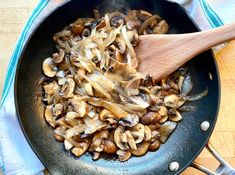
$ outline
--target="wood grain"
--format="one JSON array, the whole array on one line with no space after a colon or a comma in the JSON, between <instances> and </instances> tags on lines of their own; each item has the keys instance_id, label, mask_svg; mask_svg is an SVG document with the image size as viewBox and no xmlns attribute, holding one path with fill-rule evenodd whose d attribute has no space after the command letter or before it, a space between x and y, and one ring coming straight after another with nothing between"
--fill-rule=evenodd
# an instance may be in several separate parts
<instances>
[{"instance_id":1,"label":"wood grain","mask_svg":"<svg viewBox=\"0 0 235 175\"><path fill-rule=\"evenodd\" d=\"M226 45L226 47L219 51L216 55L217 60L220 72L222 89L221 98L221 106L218 121L216 125L215 130L211 138L211 141L213 145L228 162L235 166L235 40ZM0 96L2 89L6 71L10 57L16 41L25 23L29 17L32 10L37 4L38 0L9 0L5 1L1 0L0 3L0 58ZM219 163L209 154L207 150L203 150L203 151L197 159L196 161L214 170ZM184 175L201 175L203 174L192 168L189 168L182 173Z\"/></svg>"},{"instance_id":2,"label":"wood grain","mask_svg":"<svg viewBox=\"0 0 235 175\"><path fill-rule=\"evenodd\" d=\"M234 34L235 27L235 23L231 23L218 28L205 31L201 32L197 32L184 34L174 34L168 35L160 34L155 34L145 35L139 36L139 40L140 44L135 48L135 50L141 62L139 66L139 71L145 75L150 74L154 79L159 80L169 75L183 65L188 61L193 58L197 55L219 44L235 39L235 32Z\"/></svg>"}]
</instances>

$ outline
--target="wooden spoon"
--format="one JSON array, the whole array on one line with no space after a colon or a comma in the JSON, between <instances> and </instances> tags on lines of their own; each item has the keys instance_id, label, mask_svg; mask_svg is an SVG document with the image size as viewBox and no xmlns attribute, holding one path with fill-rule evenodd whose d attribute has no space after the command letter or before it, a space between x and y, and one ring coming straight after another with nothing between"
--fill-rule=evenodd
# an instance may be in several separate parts
<instances>
[{"instance_id":1,"label":"wooden spoon","mask_svg":"<svg viewBox=\"0 0 235 175\"><path fill-rule=\"evenodd\" d=\"M149 74L156 80L158 80L165 77L173 72L188 61L197 55L211 48L212 47L230 40L235 39L235 22L218 28L202 32L198 32L186 34L167 34L163 35L155 34L145 35L139 36L140 43L135 49L137 56L140 60L139 71L146 75Z\"/></svg>"}]
</instances>

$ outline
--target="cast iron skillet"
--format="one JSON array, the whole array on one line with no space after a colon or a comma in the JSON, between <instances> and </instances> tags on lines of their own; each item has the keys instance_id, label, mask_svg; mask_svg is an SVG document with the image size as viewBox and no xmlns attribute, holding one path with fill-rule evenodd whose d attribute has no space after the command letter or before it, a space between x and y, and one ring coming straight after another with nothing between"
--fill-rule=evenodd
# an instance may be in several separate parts
<instances>
[{"instance_id":1,"label":"cast iron skillet","mask_svg":"<svg viewBox=\"0 0 235 175\"><path fill-rule=\"evenodd\" d=\"M52 54L55 49L55 45L52 39L53 34L61 30L62 28L75 20L79 17L91 16L92 9L98 6L102 11L122 7L120 3L107 9L107 5L101 5L101 0L91 0L87 1L81 0L72 0L58 8L45 18L32 34L21 54L17 69L15 81L15 97L16 107L21 125L25 135L29 143L37 155L52 174L98 174L107 175L111 174L115 175L126 174L160 174L178 174L191 164L206 144L213 130L216 121L220 97L220 87L217 67L211 51L204 52L188 63L188 71L192 74L194 86L192 94L200 93L208 87L210 93L204 98L198 101L189 104L197 106L197 111L187 113L183 113L183 120L179 123L177 128L166 143L156 152L150 152L142 157L133 157L126 162L122 162L112 159L102 158L94 162L88 153L77 159L64 149L64 146L53 138L53 131L44 120L43 115L43 108L40 101L36 100L37 93L40 93L40 88L36 82L42 75L41 66L44 59ZM151 12L158 14L168 22L170 26L170 33L186 33L198 31L198 29L186 13L179 5L162 0L131 0L124 8L139 9L145 9ZM178 161L180 166L176 172L171 172L168 167L171 161ZM205 132L200 131L200 123L206 120L210 123L210 128ZM210 73L214 79L210 80L209 73Z\"/></svg>"}]
</instances>

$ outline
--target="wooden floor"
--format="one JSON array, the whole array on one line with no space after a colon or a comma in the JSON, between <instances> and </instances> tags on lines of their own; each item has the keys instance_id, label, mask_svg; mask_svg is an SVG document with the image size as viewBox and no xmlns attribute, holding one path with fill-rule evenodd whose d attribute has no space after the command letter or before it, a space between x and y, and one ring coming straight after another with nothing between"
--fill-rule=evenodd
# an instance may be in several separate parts
<instances>
[{"instance_id":1,"label":"wooden floor","mask_svg":"<svg viewBox=\"0 0 235 175\"><path fill-rule=\"evenodd\" d=\"M211 138L211 141L214 146L224 158L234 166L235 166L235 40L234 42L230 42L227 46L216 54L220 72L222 88L222 97L221 106L220 110L219 117L215 130ZM39 0L0 0L0 96L2 89L3 85L8 62L15 44L20 33L32 10L35 6ZM214 170L218 164L206 150L204 150L197 159L196 162L201 163ZM189 167L182 175L198 175L203 174Z\"/></svg>"}]
</instances>

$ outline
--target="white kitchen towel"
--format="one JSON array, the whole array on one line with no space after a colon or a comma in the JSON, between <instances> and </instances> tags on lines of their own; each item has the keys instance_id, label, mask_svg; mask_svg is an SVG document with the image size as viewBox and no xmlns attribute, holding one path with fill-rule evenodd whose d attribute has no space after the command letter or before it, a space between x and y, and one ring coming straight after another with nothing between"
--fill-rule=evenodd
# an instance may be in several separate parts
<instances>
[{"instance_id":1,"label":"white kitchen towel","mask_svg":"<svg viewBox=\"0 0 235 175\"><path fill-rule=\"evenodd\" d=\"M30 27L42 10L48 4L49 0L41 0L38 5L33 12L22 33L18 41L15 49L13 53L8 67L8 71L6 76L4 88L2 95L0 115L0 165L2 169L6 175L32 175L36 174L41 173L44 168L42 164L31 149L26 140L19 125L16 114L14 102L14 90L13 85L16 66L22 49L25 43L27 36L28 31L30 31ZM175 1L183 6L201 29L204 30L220 26L224 24L229 23L234 21L235 11L235 0L170 0Z\"/></svg>"}]
</instances>

